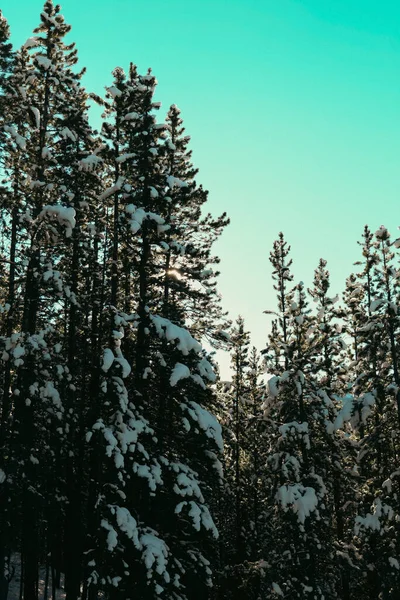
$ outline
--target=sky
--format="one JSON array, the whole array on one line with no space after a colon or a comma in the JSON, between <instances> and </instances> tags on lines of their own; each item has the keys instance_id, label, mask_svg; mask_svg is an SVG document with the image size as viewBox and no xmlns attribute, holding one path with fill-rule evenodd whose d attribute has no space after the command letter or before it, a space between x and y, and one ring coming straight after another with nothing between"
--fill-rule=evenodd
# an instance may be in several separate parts
<instances>
[{"instance_id":1,"label":"sky","mask_svg":"<svg viewBox=\"0 0 400 600\"><path fill-rule=\"evenodd\" d=\"M400 176L400 1L389 0L224 0L64 0L61 11L72 28L69 40L76 41L81 65L87 67L84 83L89 90L103 95L105 85L111 85L113 68L134 62L142 73L151 67L159 82L155 99L162 102L164 113L173 102L180 107L187 134L191 136L194 164L199 169L198 182L210 191L208 210L216 215L226 211L232 220L215 249L221 259L219 288L225 306L233 319L242 314L254 345L262 350L268 337L269 319L262 311L276 308L268 255L279 232L283 231L292 248L294 284L301 280L310 285L320 256L327 260L332 282L332 296L341 291L359 255L358 240L366 223L375 231L382 223L398 236ZM11 29L11 40L18 48L29 36L38 22L43 2L36 0L5 0L2 9ZM222 378L229 378L229 358L219 353Z\"/></svg>"}]
</instances>

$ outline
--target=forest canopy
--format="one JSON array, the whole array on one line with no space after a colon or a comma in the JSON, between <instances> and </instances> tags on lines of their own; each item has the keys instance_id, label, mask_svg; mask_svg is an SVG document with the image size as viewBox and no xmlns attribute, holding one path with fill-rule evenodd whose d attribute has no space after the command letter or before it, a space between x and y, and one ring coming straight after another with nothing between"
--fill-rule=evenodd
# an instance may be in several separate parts
<instances>
[{"instance_id":1,"label":"forest canopy","mask_svg":"<svg viewBox=\"0 0 400 600\"><path fill-rule=\"evenodd\" d=\"M216 217L207 211L208 192L200 185L179 107L171 105L164 120L156 119L161 104L153 99L157 81L151 69L141 75L133 62L113 70L102 97L84 89L76 45L64 41L70 30L58 6L46 0L34 33L19 50L11 47L8 23L0 11L0 600L78 599L87 600L259 600L278 598L320 600L398 600L400 585L400 495L399 254L400 240L393 240L383 225L374 234L366 225L360 238L360 257L341 294L331 291L328 264L323 258L316 262L312 286L293 282L291 247L280 232L269 254L277 306L266 306L259 325L266 330L266 347L252 348L243 317L230 321L217 288L219 261L214 245L230 222L226 212ZM222 381L214 355L219 348L231 353L232 381ZM88 115L91 101L102 107L101 128L95 130Z\"/></svg>"}]
</instances>

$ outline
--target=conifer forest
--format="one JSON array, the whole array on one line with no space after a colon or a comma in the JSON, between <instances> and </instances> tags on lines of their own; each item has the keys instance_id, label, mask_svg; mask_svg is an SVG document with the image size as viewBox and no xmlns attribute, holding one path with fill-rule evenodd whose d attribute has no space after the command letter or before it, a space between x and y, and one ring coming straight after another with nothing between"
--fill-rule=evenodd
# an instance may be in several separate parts
<instances>
[{"instance_id":1,"label":"conifer forest","mask_svg":"<svg viewBox=\"0 0 400 600\"><path fill-rule=\"evenodd\" d=\"M260 261L272 265L276 303L260 315L260 328L266 328L264 349L252 348L243 317L229 319L217 287L219 262L214 245L230 222L228 216L207 213L207 191L199 184L180 110L172 104L164 121L157 120L156 79L151 70L141 75L133 63L114 69L101 97L84 89L76 46L63 40L70 29L58 6L47 0L31 36L19 50L11 45L6 14L0 18L0 600L334 600L398 600L400 596L400 280L398 241L385 228L360 230L359 259L338 293L331 289L327 262L317 257L312 287L294 283L291 247L282 232ZM214 351L222 349L231 354L232 380L222 381ZM97 132L88 117L91 102L101 106L102 124Z\"/></svg>"}]
</instances>

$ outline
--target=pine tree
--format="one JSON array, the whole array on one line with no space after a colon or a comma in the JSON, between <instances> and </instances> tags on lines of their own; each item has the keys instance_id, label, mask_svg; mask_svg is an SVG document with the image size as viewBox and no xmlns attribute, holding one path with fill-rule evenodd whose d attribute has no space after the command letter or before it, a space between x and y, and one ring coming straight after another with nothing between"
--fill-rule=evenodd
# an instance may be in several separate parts
<instances>
[{"instance_id":1,"label":"pine tree","mask_svg":"<svg viewBox=\"0 0 400 600\"><path fill-rule=\"evenodd\" d=\"M325 470L324 480L333 501L330 508L333 528L332 535L337 549L336 558L340 566L340 577L337 582L337 596L346 599L350 598L350 570L354 574L353 564L354 554L351 549L353 529L354 507L349 489L357 483L355 475L351 475L354 462L354 452L346 428L343 432L341 419L343 402L343 395L347 393L348 381L348 368L346 362L346 345L343 339L343 327L342 320L345 314L343 309L337 306L339 295L333 298L328 295L330 288L330 277L326 260L320 259L318 267L314 273L313 288L308 291L316 304L316 316L311 336L314 347L314 362L309 366L323 404L326 419L328 435L323 436L327 449L321 462L321 468Z\"/></svg>"},{"instance_id":2,"label":"pine tree","mask_svg":"<svg viewBox=\"0 0 400 600\"><path fill-rule=\"evenodd\" d=\"M62 560L60 540L64 534L62 524L66 499L63 469L70 462L66 453L69 423L65 418L65 410L74 411L68 400L76 388L71 371L75 340L73 315L77 310L77 258L79 244L73 231L77 215L73 200L76 189L83 182L78 173L80 162L88 153L85 147L90 136L85 109L86 96L78 84L82 74L73 71L77 60L74 45L65 45L63 39L70 29L65 23L58 7L47 1L41 14L41 23L16 57L13 75L6 81L7 106L5 131L8 135L8 149L5 165L11 200L9 207L9 220L11 224L10 265L16 269L10 272L9 292L12 320L5 342L5 375L9 378L10 369L16 373L9 385L14 397L9 442L10 499L17 509L13 515L22 517L21 525L17 520L12 528L14 533L13 551L20 534L24 575L24 598L35 598L37 593L37 565L43 554L51 553L52 566L60 569ZM58 317L61 307L71 317L63 323ZM11 409L8 397L3 398L3 412ZM78 208L84 200L81 192L75 202ZM20 277L18 287L14 283L16 271ZM72 256L72 270L65 268Z\"/></svg>"},{"instance_id":3,"label":"pine tree","mask_svg":"<svg viewBox=\"0 0 400 600\"><path fill-rule=\"evenodd\" d=\"M162 141L165 126L156 122L154 112L159 106L153 100L156 81L150 71L142 77L132 65L127 78L121 69L115 69L113 85L108 87L103 130L105 149L99 153L106 163L108 187L99 198L106 203L106 232L104 281L106 309L111 319L104 322L101 397L97 418L88 434L99 463L95 471L96 484L89 500L93 516L89 529L87 573L90 599L100 590L112 597L125 597L128 592L151 598L165 590L166 598L208 598L211 577L209 555L215 551L217 531L209 511L213 489L217 488L220 475L218 454L223 450L219 424L206 409L213 403L212 394L205 383L216 380L212 367L197 341L186 328L185 306L182 299L175 297L169 310L160 300L163 296L159 275L165 271L163 256L169 235L167 191L175 186L164 160ZM168 318L156 313L160 306L167 310Z\"/></svg>"},{"instance_id":4,"label":"pine tree","mask_svg":"<svg viewBox=\"0 0 400 600\"><path fill-rule=\"evenodd\" d=\"M270 468L271 492L269 501L274 508L273 522L271 528L276 541L274 549L269 558L269 577L273 590L279 594L290 594L294 597L335 598L337 584L334 566L335 558L333 542L334 536L331 518L332 508L331 492L332 472L329 456L324 455L324 448L331 445L330 439L333 429L333 402L314 377L317 348L315 342L315 320L310 314L303 282L288 291L286 281L291 280L289 250L281 233L279 240L275 243L270 259L274 267L273 275L278 296L278 321L274 330L275 337L270 339L270 346L265 353L268 371L276 374L268 381L269 397L266 402L266 417L270 420L268 461Z\"/></svg>"},{"instance_id":5,"label":"pine tree","mask_svg":"<svg viewBox=\"0 0 400 600\"><path fill-rule=\"evenodd\" d=\"M399 325L395 300L398 296L397 272L392 262L394 257L390 235L385 227L381 226L374 236L365 229L363 255L372 264L368 272L366 267L362 276L367 275L365 304L366 323L361 322L359 329L363 343L359 355L364 367L364 373L356 379L356 384L359 395L353 420L357 424L356 416L364 425L358 428L360 436L358 461L363 482L362 495L356 519L355 530L364 561L366 576L361 585L361 594L365 597L395 598L399 584L397 564L398 547L397 522L399 511L396 489L396 469L398 438L399 433L397 396L398 384L398 364L396 340Z\"/></svg>"}]
</instances>

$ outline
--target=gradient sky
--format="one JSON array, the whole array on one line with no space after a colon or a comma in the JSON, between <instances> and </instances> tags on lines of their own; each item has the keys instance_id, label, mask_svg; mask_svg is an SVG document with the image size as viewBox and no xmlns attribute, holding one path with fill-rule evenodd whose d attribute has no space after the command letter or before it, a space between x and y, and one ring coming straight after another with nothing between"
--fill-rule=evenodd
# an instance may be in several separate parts
<instances>
[{"instance_id":1,"label":"gradient sky","mask_svg":"<svg viewBox=\"0 0 400 600\"><path fill-rule=\"evenodd\" d=\"M174 102L181 108L187 132L192 137L193 162L200 170L198 179L210 192L209 210L215 214L227 211L232 221L215 250L222 259L220 285L224 305L234 317L243 314L255 345L261 350L268 336L268 319L261 311L276 307L268 256L274 240L281 229L292 246L295 278L309 285L320 256L327 259L332 278L332 292L341 291L359 253L357 242L366 223L374 230L384 223L396 237L399 223L400 160L400 1L394 0L220 0L67 0L62 4L64 17L73 27L69 39L77 43L81 65L89 69L84 82L87 88L100 94L111 81L110 73L115 66L127 67L132 60L143 73L150 65L159 82L156 99L162 102L164 110ZM10 24L14 46L22 45L38 22L43 3L38 0L4 1L2 9ZM228 359L221 357L222 376L228 377Z\"/></svg>"}]
</instances>

